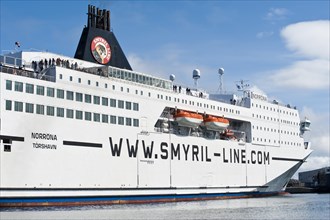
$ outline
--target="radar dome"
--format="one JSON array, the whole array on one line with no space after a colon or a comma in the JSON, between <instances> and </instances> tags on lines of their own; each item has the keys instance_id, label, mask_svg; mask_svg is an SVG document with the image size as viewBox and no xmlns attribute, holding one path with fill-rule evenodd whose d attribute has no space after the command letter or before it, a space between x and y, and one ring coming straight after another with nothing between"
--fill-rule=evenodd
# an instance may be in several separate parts
<instances>
[{"instance_id":1,"label":"radar dome","mask_svg":"<svg viewBox=\"0 0 330 220\"><path fill-rule=\"evenodd\" d=\"M175 75L173 74L170 75L170 80L173 82L175 79Z\"/></svg>"},{"instance_id":2,"label":"radar dome","mask_svg":"<svg viewBox=\"0 0 330 220\"><path fill-rule=\"evenodd\" d=\"M221 75L225 74L224 73L224 68L219 68L218 73Z\"/></svg>"},{"instance_id":3,"label":"radar dome","mask_svg":"<svg viewBox=\"0 0 330 220\"><path fill-rule=\"evenodd\" d=\"M200 70L198 69L194 69L193 72L193 79L199 79L201 75L200 72Z\"/></svg>"}]
</instances>

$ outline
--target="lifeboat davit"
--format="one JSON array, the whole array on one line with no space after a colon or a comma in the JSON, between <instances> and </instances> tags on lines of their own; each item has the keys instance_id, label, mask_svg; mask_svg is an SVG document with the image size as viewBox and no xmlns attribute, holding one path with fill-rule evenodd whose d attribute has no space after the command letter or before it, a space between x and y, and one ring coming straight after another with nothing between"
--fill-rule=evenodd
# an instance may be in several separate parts
<instances>
[{"instance_id":1,"label":"lifeboat davit","mask_svg":"<svg viewBox=\"0 0 330 220\"><path fill-rule=\"evenodd\" d=\"M174 114L174 118L177 123L181 126L192 127L198 127L203 121L203 116L197 113L192 113L187 111L179 110Z\"/></svg>"},{"instance_id":2,"label":"lifeboat davit","mask_svg":"<svg viewBox=\"0 0 330 220\"><path fill-rule=\"evenodd\" d=\"M204 119L204 125L205 125L207 129L211 130L220 131L225 130L229 125L229 120L222 117L206 116Z\"/></svg>"}]
</instances>

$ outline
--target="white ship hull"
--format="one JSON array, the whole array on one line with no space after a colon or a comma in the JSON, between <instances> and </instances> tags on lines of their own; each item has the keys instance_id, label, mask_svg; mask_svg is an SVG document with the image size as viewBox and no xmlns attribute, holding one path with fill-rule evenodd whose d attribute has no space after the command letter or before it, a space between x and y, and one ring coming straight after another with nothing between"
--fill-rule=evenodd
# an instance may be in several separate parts
<instances>
[{"instance_id":1,"label":"white ship hull","mask_svg":"<svg viewBox=\"0 0 330 220\"><path fill-rule=\"evenodd\" d=\"M79 122L73 122L55 119L46 119L41 123L35 123L35 117L28 115L22 115L21 123L6 127L11 131L6 134L14 134L11 155L1 149L1 206L65 205L126 203L180 201L203 199L214 199L271 195L282 192L287 182L303 162L310 152L304 149L271 147L221 140L208 140L197 137L185 137L173 134L139 132L138 128L127 133L126 127L112 129L101 124L92 127ZM36 133L41 130L46 133Z\"/></svg>"},{"instance_id":2,"label":"white ship hull","mask_svg":"<svg viewBox=\"0 0 330 220\"><path fill-rule=\"evenodd\" d=\"M0 123L0 207L129 203L162 202L266 196L282 193L292 176L311 153L309 145L304 142L302 135L308 128L310 122L301 130L299 126L300 121L298 111L294 108L270 102L264 96L245 91L248 96L243 96L232 102L237 96L213 98L204 91L178 87L171 81L132 71L110 28L109 18L94 28L96 20L95 8L89 6L88 25L84 30L76 55L86 59L75 59L46 52L19 52L0 57ZM229 121L228 129L233 130L236 138L225 138L218 130L219 124L209 124L215 131L204 126L201 119L197 121L188 121L184 117L175 122L175 114L178 110L225 118ZM107 56L102 60L97 54L95 42L102 43ZM111 59L110 44L118 45L113 53L116 59ZM37 68L36 60L40 64L44 59L49 60L48 65ZM105 32L103 38L97 35Z\"/></svg>"}]
</instances>

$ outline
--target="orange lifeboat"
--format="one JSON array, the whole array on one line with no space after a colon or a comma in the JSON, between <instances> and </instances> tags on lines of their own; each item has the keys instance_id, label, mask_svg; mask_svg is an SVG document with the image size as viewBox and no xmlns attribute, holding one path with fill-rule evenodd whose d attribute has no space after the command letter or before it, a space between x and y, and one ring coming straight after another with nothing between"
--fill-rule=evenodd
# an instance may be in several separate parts
<instances>
[{"instance_id":1,"label":"orange lifeboat","mask_svg":"<svg viewBox=\"0 0 330 220\"><path fill-rule=\"evenodd\" d=\"M209 115L205 117L204 118L204 125L205 125L207 129L211 130L220 131L225 130L229 125L229 120L222 117L209 116Z\"/></svg>"},{"instance_id":2,"label":"orange lifeboat","mask_svg":"<svg viewBox=\"0 0 330 220\"><path fill-rule=\"evenodd\" d=\"M202 115L201 115L197 113L193 113L186 111L181 110L177 110L175 114L174 113L174 118L177 123L181 126L192 127L197 127L202 123L203 119Z\"/></svg>"}]
</instances>

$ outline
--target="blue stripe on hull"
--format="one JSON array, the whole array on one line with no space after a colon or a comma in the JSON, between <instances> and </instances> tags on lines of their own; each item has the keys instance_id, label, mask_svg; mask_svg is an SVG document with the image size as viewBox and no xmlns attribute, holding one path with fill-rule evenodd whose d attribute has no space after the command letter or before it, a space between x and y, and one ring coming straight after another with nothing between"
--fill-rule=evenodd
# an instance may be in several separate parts
<instances>
[{"instance_id":1,"label":"blue stripe on hull","mask_svg":"<svg viewBox=\"0 0 330 220\"><path fill-rule=\"evenodd\" d=\"M40 197L30 198L0 198L0 207L20 207L43 206L68 206L87 205L118 204L141 203L171 202L186 201L210 200L223 199L245 198L258 197L263 197L277 195L281 192L249 192L247 193L223 193L205 194L171 195L152 195L130 196L101 196L79 197L81 196L73 197Z\"/></svg>"}]
</instances>

